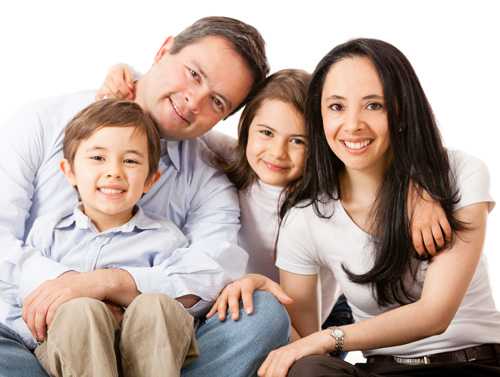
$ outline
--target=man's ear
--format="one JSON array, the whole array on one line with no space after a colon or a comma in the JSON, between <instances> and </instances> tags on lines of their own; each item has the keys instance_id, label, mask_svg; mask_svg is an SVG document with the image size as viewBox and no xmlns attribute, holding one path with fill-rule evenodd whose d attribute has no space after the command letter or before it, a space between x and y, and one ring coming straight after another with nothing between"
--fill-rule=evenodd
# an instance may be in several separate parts
<instances>
[{"instance_id":1,"label":"man's ear","mask_svg":"<svg viewBox=\"0 0 500 377\"><path fill-rule=\"evenodd\" d=\"M60 169L65 176L68 181L72 186L76 186L76 180L72 167L70 163L67 159L62 159L59 165Z\"/></svg>"},{"instance_id":2,"label":"man's ear","mask_svg":"<svg viewBox=\"0 0 500 377\"><path fill-rule=\"evenodd\" d=\"M150 190L153 185L158 181L161 175L161 174L158 170L156 173L146 180L143 192L146 193Z\"/></svg>"},{"instance_id":3,"label":"man's ear","mask_svg":"<svg viewBox=\"0 0 500 377\"><path fill-rule=\"evenodd\" d=\"M156 54L155 59L155 63L157 63L165 54L169 52L173 45L174 39L174 37L172 36L168 36Z\"/></svg>"}]
</instances>

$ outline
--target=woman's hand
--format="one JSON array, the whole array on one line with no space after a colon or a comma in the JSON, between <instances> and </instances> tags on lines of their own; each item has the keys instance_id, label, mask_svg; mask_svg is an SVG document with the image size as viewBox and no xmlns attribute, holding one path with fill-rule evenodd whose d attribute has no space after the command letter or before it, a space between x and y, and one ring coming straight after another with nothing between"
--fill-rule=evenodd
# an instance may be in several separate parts
<instances>
[{"instance_id":1,"label":"woman's hand","mask_svg":"<svg viewBox=\"0 0 500 377\"><path fill-rule=\"evenodd\" d=\"M435 256L437 251L443 248L446 241L451 240L452 231L446 215L439 202L435 201L425 190L420 191L411 183L408 194L408 208L410 221L412 241L415 249L420 256L425 256L427 252L431 256Z\"/></svg>"},{"instance_id":2,"label":"woman's hand","mask_svg":"<svg viewBox=\"0 0 500 377\"><path fill-rule=\"evenodd\" d=\"M270 352L258 371L258 377L285 377L293 363L303 357L311 355L320 355L326 353L335 346L335 341L325 330L317 332L280 348Z\"/></svg>"},{"instance_id":3,"label":"woman's hand","mask_svg":"<svg viewBox=\"0 0 500 377\"><path fill-rule=\"evenodd\" d=\"M292 300L282 289L276 282L260 274L248 274L242 278L231 283L225 287L219 295L216 301L207 315L207 319L211 317L217 312L220 320L225 320L228 307L233 320L239 319L239 303L241 298L245 312L249 314L253 312L253 293L256 289L270 292L283 304L290 304Z\"/></svg>"},{"instance_id":4,"label":"woman's hand","mask_svg":"<svg viewBox=\"0 0 500 377\"><path fill-rule=\"evenodd\" d=\"M132 69L127 64L118 64L111 67L105 79L103 84L96 94L96 100L99 100L109 98L124 99L133 100L135 97L135 88Z\"/></svg>"}]
</instances>

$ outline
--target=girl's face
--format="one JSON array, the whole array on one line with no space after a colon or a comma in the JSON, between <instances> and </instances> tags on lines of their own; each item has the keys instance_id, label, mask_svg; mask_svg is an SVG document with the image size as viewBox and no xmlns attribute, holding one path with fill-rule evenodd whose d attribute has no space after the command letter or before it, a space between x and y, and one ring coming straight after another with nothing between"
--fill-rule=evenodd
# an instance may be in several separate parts
<instances>
[{"instance_id":1,"label":"girl's face","mask_svg":"<svg viewBox=\"0 0 500 377\"><path fill-rule=\"evenodd\" d=\"M284 187L289 183L302 175L307 144L304 117L290 104L274 99L272 100L264 100L254 117L250 125L246 152L246 156L249 164L261 181L267 184Z\"/></svg>"},{"instance_id":2,"label":"girl's face","mask_svg":"<svg viewBox=\"0 0 500 377\"><path fill-rule=\"evenodd\" d=\"M377 72L371 61L363 56L343 59L332 65L325 79L321 101L321 111L325 136L331 149L344 164L347 171L361 171L379 175L385 171L390 157L390 141L387 115L382 85Z\"/></svg>"}]
</instances>

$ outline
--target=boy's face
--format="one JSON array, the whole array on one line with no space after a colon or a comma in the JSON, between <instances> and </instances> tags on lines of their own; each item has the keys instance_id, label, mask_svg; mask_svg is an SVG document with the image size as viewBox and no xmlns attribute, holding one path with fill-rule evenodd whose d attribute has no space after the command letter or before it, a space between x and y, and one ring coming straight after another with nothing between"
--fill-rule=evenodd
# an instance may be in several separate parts
<instances>
[{"instance_id":1,"label":"boy's face","mask_svg":"<svg viewBox=\"0 0 500 377\"><path fill-rule=\"evenodd\" d=\"M243 58L236 53L230 43L221 37L206 37L185 47L174 55L170 54L173 42L172 38L168 39L157 54L155 62L151 68L138 82L136 94L136 101L141 105L143 109L151 114L158 124L161 135L166 138L177 140L192 139L204 134L209 130L219 121L231 113L245 98L249 92L253 83L253 77Z\"/></svg>"},{"instance_id":2,"label":"boy's face","mask_svg":"<svg viewBox=\"0 0 500 377\"><path fill-rule=\"evenodd\" d=\"M131 218L134 206L139 200L144 192L148 191L158 177L156 176L148 180L148 149L146 135L137 131L135 127L103 127L95 132L87 139L82 141L78 147L72 167L66 159L61 162L61 168L70 183L77 187L82 201L85 214L91 219L100 231L122 225Z\"/></svg>"}]
</instances>

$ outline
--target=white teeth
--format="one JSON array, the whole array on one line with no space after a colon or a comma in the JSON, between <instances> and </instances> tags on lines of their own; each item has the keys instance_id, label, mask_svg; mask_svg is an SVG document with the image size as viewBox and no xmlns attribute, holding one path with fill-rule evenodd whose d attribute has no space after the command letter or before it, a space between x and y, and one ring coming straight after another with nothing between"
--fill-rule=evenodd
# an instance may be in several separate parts
<instances>
[{"instance_id":1,"label":"white teeth","mask_svg":"<svg viewBox=\"0 0 500 377\"><path fill-rule=\"evenodd\" d=\"M114 189L110 188L101 188L99 189L102 193L107 194L118 194L123 192L123 190Z\"/></svg>"},{"instance_id":2,"label":"white teeth","mask_svg":"<svg viewBox=\"0 0 500 377\"><path fill-rule=\"evenodd\" d=\"M358 142L354 142L344 141L344 143L349 149L358 150L363 148L370 144L371 142L370 140L366 140L364 141Z\"/></svg>"}]
</instances>

